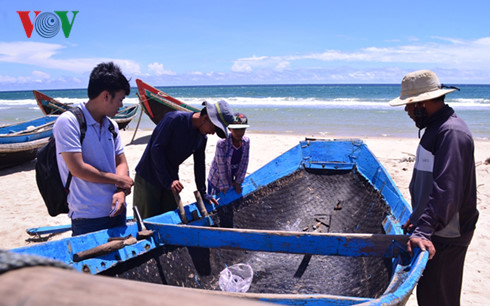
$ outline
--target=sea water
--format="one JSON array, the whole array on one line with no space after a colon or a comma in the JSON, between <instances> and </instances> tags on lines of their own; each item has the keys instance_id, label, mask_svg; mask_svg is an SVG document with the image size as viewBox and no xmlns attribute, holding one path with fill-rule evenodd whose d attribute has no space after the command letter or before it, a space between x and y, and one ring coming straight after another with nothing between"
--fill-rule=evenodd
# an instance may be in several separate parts
<instances>
[{"instance_id":1,"label":"sea water","mask_svg":"<svg viewBox=\"0 0 490 306\"><path fill-rule=\"evenodd\" d=\"M417 137L417 129L404 110L404 106L392 107L387 104L390 100L399 96L400 85L382 84L384 85L360 84L336 85L264 85L156 87L183 102L199 108L203 101L217 101L224 98L231 105L233 110L245 113L249 119L250 126L249 130L255 132L293 134L331 138L338 136L364 137L368 136ZM475 138L482 139L490 139L490 85L455 85L461 89L446 96L446 101L469 126ZM42 116L31 91L12 91L8 92L0 92L0 124L9 124ZM66 89L64 90L39 90L47 95L61 102L68 103L79 103L87 100L87 89ZM131 93L124 101L125 105L138 104L137 88L131 88ZM154 125L144 113L140 125L141 129L153 129ZM129 129L135 129L139 115L129 125Z\"/></svg>"}]
</instances>

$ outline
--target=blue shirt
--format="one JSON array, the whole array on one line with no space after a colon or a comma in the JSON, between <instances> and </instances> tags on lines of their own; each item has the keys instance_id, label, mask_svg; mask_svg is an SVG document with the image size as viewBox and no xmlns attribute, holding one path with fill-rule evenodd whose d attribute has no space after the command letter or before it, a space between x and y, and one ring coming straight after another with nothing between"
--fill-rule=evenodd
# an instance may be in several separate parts
<instances>
[{"instance_id":1,"label":"blue shirt","mask_svg":"<svg viewBox=\"0 0 490 306\"><path fill-rule=\"evenodd\" d=\"M69 112L64 112L56 121L53 128L53 133L56 141L57 159L61 179L63 183L66 183L68 172L68 168L61 154L63 152L81 152L84 162L102 171L112 173L116 173L116 164L115 157L124 152L117 124L113 121L112 123L118 135L115 140L109 128L111 118L103 117L101 125L96 121L87 110L85 104L78 105L82 110L87 124L87 128L83 144L80 143L80 127L78 121L73 113ZM112 197L116 189L116 185L112 184L105 184L86 181L80 178L73 176L70 186L70 191L67 198L69 205L69 216L74 219L81 218L96 218L109 216L112 204Z\"/></svg>"},{"instance_id":2,"label":"blue shirt","mask_svg":"<svg viewBox=\"0 0 490 306\"><path fill-rule=\"evenodd\" d=\"M180 166L192 153L194 157L194 169L196 185L202 196L205 195L205 149L208 138L192 125L192 117L193 113L178 111L173 111L165 115L155 128L139 163L136 168L137 174L153 185L161 187L170 190L171 183L175 180L179 180L178 172Z\"/></svg>"}]
</instances>

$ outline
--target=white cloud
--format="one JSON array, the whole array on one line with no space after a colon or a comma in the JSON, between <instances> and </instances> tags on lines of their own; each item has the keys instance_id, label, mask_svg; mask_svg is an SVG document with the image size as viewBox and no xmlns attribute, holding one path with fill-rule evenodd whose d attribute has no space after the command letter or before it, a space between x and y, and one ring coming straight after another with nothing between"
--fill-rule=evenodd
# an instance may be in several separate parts
<instances>
[{"instance_id":1,"label":"white cloud","mask_svg":"<svg viewBox=\"0 0 490 306\"><path fill-rule=\"evenodd\" d=\"M40 71L33 71L32 74L33 76L38 78L41 79L49 79L50 77L50 75L44 72Z\"/></svg>"},{"instance_id":2,"label":"white cloud","mask_svg":"<svg viewBox=\"0 0 490 306\"><path fill-rule=\"evenodd\" d=\"M290 62L288 61L282 61L276 65L274 69L274 70L281 71L285 70L286 69L290 66Z\"/></svg>"},{"instance_id":3,"label":"white cloud","mask_svg":"<svg viewBox=\"0 0 490 306\"><path fill-rule=\"evenodd\" d=\"M407 64L420 64L441 65L448 67L462 69L477 69L486 68L490 69L490 37L485 37L474 40L465 40L449 38L436 37L437 42L432 42L403 45L392 47L368 47L352 52L345 52L341 50L327 50L323 52L300 55L274 56L256 56L238 59L233 63L232 71L241 72L251 72L258 69L285 69L295 62L300 66L302 61L316 61L320 66L324 62L355 62L378 63Z\"/></svg>"},{"instance_id":4,"label":"white cloud","mask_svg":"<svg viewBox=\"0 0 490 306\"><path fill-rule=\"evenodd\" d=\"M67 47L59 44L53 44L37 42L0 42L0 62L14 63L32 65L39 67L54 69L79 73L90 72L97 64L102 62L113 61L119 65L125 74L140 74L140 65L132 60L122 59L100 58L82 58L60 59L54 57Z\"/></svg>"},{"instance_id":5,"label":"white cloud","mask_svg":"<svg viewBox=\"0 0 490 306\"><path fill-rule=\"evenodd\" d=\"M148 65L148 70L150 73L158 76L163 75L175 75L175 72L173 72L169 70L165 70L163 64L157 63L159 62L155 62L153 63Z\"/></svg>"},{"instance_id":6,"label":"white cloud","mask_svg":"<svg viewBox=\"0 0 490 306\"><path fill-rule=\"evenodd\" d=\"M235 72L251 72L252 70L252 69L251 65L248 64L242 60L235 61L231 69Z\"/></svg>"},{"instance_id":7,"label":"white cloud","mask_svg":"<svg viewBox=\"0 0 490 306\"><path fill-rule=\"evenodd\" d=\"M40 71L34 71L30 74L32 75L14 77L5 75L5 76L0 75L0 83L8 83L12 84L19 83L29 83L33 82L36 83L48 81L51 79L50 75L44 72Z\"/></svg>"}]
</instances>

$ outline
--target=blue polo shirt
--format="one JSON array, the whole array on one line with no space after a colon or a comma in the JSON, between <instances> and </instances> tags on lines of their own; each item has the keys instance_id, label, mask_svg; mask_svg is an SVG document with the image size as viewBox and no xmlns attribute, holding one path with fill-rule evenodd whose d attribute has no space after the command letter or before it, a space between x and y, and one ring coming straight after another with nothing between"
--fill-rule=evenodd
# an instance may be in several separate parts
<instances>
[{"instance_id":1,"label":"blue polo shirt","mask_svg":"<svg viewBox=\"0 0 490 306\"><path fill-rule=\"evenodd\" d=\"M114 139L113 135L109 130L110 118L104 117L100 124L94 119L86 108L84 103L77 106L81 108L85 118L87 126L85 137L82 144L80 142L80 127L78 121L73 113L69 112L64 112L56 121L53 128L53 132L56 142L57 160L62 182L66 182L69 171L63 158L60 153L65 152L82 152L83 161L102 171L112 173L116 173L116 164L115 157L125 152L124 151L119 133L117 124L113 121L112 123L118 136ZM77 177L73 176L70 186L70 191L67 198L69 205L69 216L74 219L81 218L96 218L109 216L112 204L112 197L116 189L116 185L90 182Z\"/></svg>"},{"instance_id":2,"label":"blue polo shirt","mask_svg":"<svg viewBox=\"0 0 490 306\"><path fill-rule=\"evenodd\" d=\"M205 149L208 138L192 125L192 112L173 111L165 115L155 128L139 163L136 168L138 175L153 185L170 190L170 186L174 180L179 180L179 167L190 155L194 155L194 169L196 185L201 194L205 195Z\"/></svg>"}]
</instances>

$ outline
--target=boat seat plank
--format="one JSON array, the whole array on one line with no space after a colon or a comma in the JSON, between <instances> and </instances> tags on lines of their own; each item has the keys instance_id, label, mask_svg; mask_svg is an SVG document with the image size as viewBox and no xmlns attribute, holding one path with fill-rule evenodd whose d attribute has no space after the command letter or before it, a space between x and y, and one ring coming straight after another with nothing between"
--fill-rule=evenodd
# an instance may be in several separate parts
<instances>
[{"instance_id":1,"label":"boat seat plank","mask_svg":"<svg viewBox=\"0 0 490 306\"><path fill-rule=\"evenodd\" d=\"M228 228L217 228L183 225L148 223L148 228L157 232L161 243L165 244L192 247L215 248L243 249L247 250L317 255L330 255L356 257L365 257L369 256L389 258L398 256L401 251L405 251L405 245L408 239L406 235L360 234L309 233Z\"/></svg>"}]
</instances>

